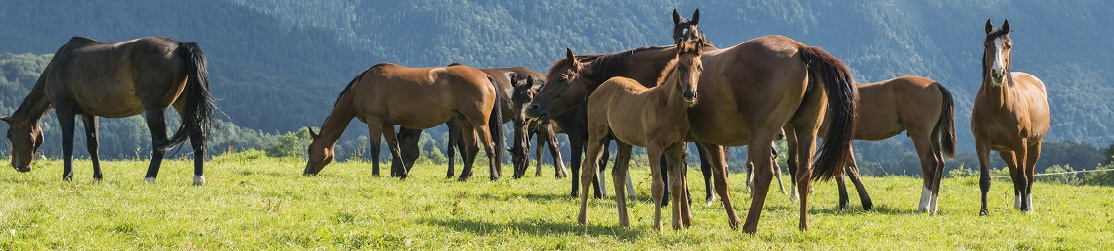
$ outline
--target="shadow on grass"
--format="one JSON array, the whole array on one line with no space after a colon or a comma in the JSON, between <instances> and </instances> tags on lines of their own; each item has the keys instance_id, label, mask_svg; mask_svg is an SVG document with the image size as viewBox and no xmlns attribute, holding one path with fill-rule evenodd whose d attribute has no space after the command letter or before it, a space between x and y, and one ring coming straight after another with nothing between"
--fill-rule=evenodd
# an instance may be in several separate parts
<instances>
[{"instance_id":1,"label":"shadow on grass","mask_svg":"<svg viewBox=\"0 0 1114 251\"><path fill-rule=\"evenodd\" d=\"M864 210L860 207L852 206L846 210L842 210L835 206L816 208L811 209L810 212L816 214L870 214L893 215L906 215L919 214L920 212L915 208L910 207L896 208L885 205L876 205L869 211Z\"/></svg>"},{"instance_id":2,"label":"shadow on grass","mask_svg":"<svg viewBox=\"0 0 1114 251\"><path fill-rule=\"evenodd\" d=\"M494 223L478 221L467 219L427 219L418 220L422 223L450 228L455 231L468 232L477 235L485 235L503 232L512 232L516 234L525 234L533 236L587 235L594 236L609 236L624 241L634 241L649 233L643 232L643 226L627 227L591 225L580 225L574 221L563 222L553 222L546 220L519 220L503 223Z\"/></svg>"}]
</instances>

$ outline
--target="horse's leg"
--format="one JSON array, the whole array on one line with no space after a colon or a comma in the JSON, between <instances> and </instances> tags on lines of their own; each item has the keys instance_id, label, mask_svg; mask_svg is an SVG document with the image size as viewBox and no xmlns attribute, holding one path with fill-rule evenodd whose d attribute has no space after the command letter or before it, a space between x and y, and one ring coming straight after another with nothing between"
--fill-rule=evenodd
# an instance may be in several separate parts
<instances>
[{"instance_id":1,"label":"horse's leg","mask_svg":"<svg viewBox=\"0 0 1114 251\"><path fill-rule=\"evenodd\" d=\"M985 141L978 138L978 134L975 135L976 150L976 154L978 158L980 167L980 181L981 203L981 208L979 214L986 217L989 213L987 205L987 198L991 183L989 172L989 161L990 147Z\"/></svg>"},{"instance_id":2,"label":"horse's leg","mask_svg":"<svg viewBox=\"0 0 1114 251\"><path fill-rule=\"evenodd\" d=\"M561 178L569 176L563 163L563 159L561 155L559 146L557 140L556 135L549 126L545 126L540 130L544 130L544 135L546 139L546 144L553 160L555 171L555 177ZM538 165L541 166L541 160L539 159ZM542 147L540 144L538 147Z\"/></svg>"},{"instance_id":3,"label":"horse's leg","mask_svg":"<svg viewBox=\"0 0 1114 251\"><path fill-rule=\"evenodd\" d=\"M931 143L930 133L925 133L926 130L922 130L915 128L909 128L907 132L914 145L917 154L920 160L920 165L922 172L923 183L922 186L922 193L918 205L918 211L922 212L931 213L930 209L932 194L932 188L934 183L935 169L936 165Z\"/></svg>"},{"instance_id":4,"label":"horse's leg","mask_svg":"<svg viewBox=\"0 0 1114 251\"><path fill-rule=\"evenodd\" d=\"M715 195L713 191L712 180L712 169L710 161L707 158L707 150L701 145L697 143L697 149L700 159L701 171L703 176L705 187L705 206L711 206L715 199Z\"/></svg>"},{"instance_id":5,"label":"horse's leg","mask_svg":"<svg viewBox=\"0 0 1114 251\"><path fill-rule=\"evenodd\" d=\"M943 152L941 149L941 140L936 139L941 139L940 130L933 130L932 136L930 138L931 153L932 153L931 157L935 160L935 165L933 168L933 177L934 182L932 185L932 197L930 202L929 211L935 213L937 210L937 201L940 189L940 184L942 179L943 171L945 167L945 157Z\"/></svg>"},{"instance_id":6,"label":"horse's leg","mask_svg":"<svg viewBox=\"0 0 1114 251\"><path fill-rule=\"evenodd\" d=\"M463 148L459 149L461 154L464 167L457 181L464 181L471 177L473 174L472 168L479 148L476 141L475 129L474 125L467 121L461 121L460 125L461 129L460 135L464 144Z\"/></svg>"},{"instance_id":7,"label":"horse's leg","mask_svg":"<svg viewBox=\"0 0 1114 251\"><path fill-rule=\"evenodd\" d=\"M539 126L534 130L530 130L530 134L536 138L536 143L534 147L535 155L536 169L535 176L542 176L543 149L545 147L544 143L545 139L542 133L539 132L541 126ZM526 163L527 163L526 167L528 170L529 162L527 159Z\"/></svg>"},{"instance_id":8,"label":"horse's leg","mask_svg":"<svg viewBox=\"0 0 1114 251\"><path fill-rule=\"evenodd\" d=\"M149 168L145 177L145 181L149 183L154 183L163 159L166 149L160 149L168 142L167 129L165 122L165 108L155 108L146 110L146 122L152 135L152 152L151 161Z\"/></svg>"},{"instance_id":9,"label":"horse's leg","mask_svg":"<svg viewBox=\"0 0 1114 251\"><path fill-rule=\"evenodd\" d=\"M662 214L663 198L665 194L665 185L662 179L661 168L661 161L659 161L663 156L663 149L658 143L651 143L646 147L650 165L651 177L651 185L652 199L654 203L654 215L653 228L660 232L662 229Z\"/></svg>"},{"instance_id":10,"label":"horse's leg","mask_svg":"<svg viewBox=\"0 0 1114 251\"><path fill-rule=\"evenodd\" d=\"M446 178L452 178L454 174L455 161L458 149L464 154L464 150L457 146L463 142L461 125L458 118L454 116L446 125L448 128L447 150L448 168Z\"/></svg>"},{"instance_id":11,"label":"horse's leg","mask_svg":"<svg viewBox=\"0 0 1114 251\"><path fill-rule=\"evenodd\" d=\"M791 189L799 183L797 175L799 163L798 158L798 147L796 144L797 140L796 133L791 130L783 130L785 138L785 142L787 143L787 166L790 177L791 184L790 199L791 201L797 199L799 195L799 191L796 189Z\"/></svg>"},{"instance_id":12,"label":"horse's leg","mask_svg":"<svg viewBox=\"0 0 1114 251\"><path fill-rule=\"evenodd\" d=\"M618 209L619 225L625 227L629 227L629 220L627 208L627 195L623 186L629 182L629 162L631 155L632 146L620 141L616 141L617 153L614 166L612 170L612 174L615 192L615 201L616 199Z\"/></svg>"},{"instance_id":13,"label":"horse's leg","mask_svg":"<svg viewBox=\"0 0 1114 251\"><path fill-rule=\"evenodd\" d=\"M73 108L68 106L58 107L56 111L57 118L61 127L63 141L62 144L64 165L63 180L68 181L72 180L74 175L72 170L73 154L73 147L75 124L75 115Z\"/></svg>"},{"instance_id":14,"label":"horse's leg","mask_svg":"<svg viewBox=\"0 0 1114 251\"><path fill-rule=\"evenodd\" d=\"M588 212L588 196L590 187L598 180L594 177L598 175L598 160L606 150L608 130L606 126L602 127L589 125L589 139L586 143L587 149L587 153L583 161L583 165L584 169L579 184L582 191L579 197L581 202L581 209L577 220L581 224L587 224Z\"/></svg>"},{"instance_id":15,"label":"horse's leg","mask_svg":"<svg viewBox=\"0 0 1114 251\"><path fill-rule=\"evenodd\" d=\"M393 159L401 159L402 157L399 144L397 135L394 130L394 126L387 125L382 127L383 135ZM405 179L408 175L407 170L403 168L396 169L392 167L391 174L392 177L398 177L401 179Z\"/></svg>"},{"instance_id":16,"label":"horse's leg","mask_svg":"<svg viewBox=\"0 0 1114 251\"><path fill-rule=\"evenodd\" d=\"M707 143L697 143L707 151L705 151L707 159L712 165L713 170L712 174L715 183L714 187L723 205L728 217L729 226L733 229L738 229L740 221L733 207L729 193L730 189L726 179L727 177L725 151L725 147Z\"/></svg>"},{"instance_id":17,"label":"horse's leg","mask_svg":"<svg viewBox=\"0 0 1114 251\"><path fill-rule=\"evenodd\" d=\"M194 176L193 185L198 186L203 185L207 182L204 176L204 164L206 153L206 147L203 132L197 130L193 130L188 135L191 145L191 147L194 151ZM184 106L175 105L174 107L180 117L185 117L185 114L181 113L184 111Z\"/></svg>"},{"instance_id":18,"label":"horse's leg","mask_svg":"<svg viewBox=\"0 0 1114 251\"><path fill-rule=\"evenodd\" d=\"M852 154L847 167L849 171L847 174L851 181L855 186L861 202L863 209L867 211L871 210L873 207L872 201L862 182L861 182L859 170L855 159L853 154Z\"/></svg>"},{"instance_id":19,"label":"horse's leg","mask_svg":"<svg viewBox=\"0 0 1114 251\"><path fill-rule=\"evenodd\" d=\"M673 198L675 205L671 208L672 212L672 226L674 230L682 228L682 217L684 201L682 180L683 178L678 167L682 157L680 143L666 146L664 154L666 161L666 172L670 173L667 185L672 187L672 191L669 195Z\"/></svg>"},{"instance_id":20,"label":"horse's leg","mask_svg":"<svg viewBox=\"0 0 1114 251\"><path fill-rule=\"evenodd\" d=\"M570 163L571 165L571 180L572 188L570 194L571 197L579 197L579 190L581 166L583 157L583 153L586 139L579 137L574 137L573 134L569 134L570 147L572 158Z\"/></svg>"},{"instance_id":21,"label":"horse's leg","mask_svg":"<svg viewBox=\"0 0 1114 251\"><path fill-rule=\"evenodd\" d=\"M782 179L782 170L777 160L777 155L778 157L776 142L771 147L772 156L773 160L774 174L779 186L779 189L782 194L786 194L787 193L784 186Z\"/></svg>"},{"instance_id":22,"label":"horse's leg","mask_svg":"<svg viewBox=\"0 0 1114 251\"><path fill-rule=\"evenodd\" d=\"M672 194L672 189L669 184L669 176L668 169L669 167L666 156L664 154L664 148L663 151L663 155L659 158L650 159L651 161L655 161L659 162L659 173L661 176L662 183L667 184L663 186L663 193L667 195ZM670 202L670 196L663 196L662 203L663 206L668 206Z\"/></svg>"},{"instance_id":23,"label":"horse's leg","mask_svg":"<svg viewBox=\"0 0 1114 251\"><path fill-rule=\"evenodd\" d=\"M372 171L372 175L377 177L380 176L379 168L380 164L381 146L382 142L381 141L384 128L378 123L370 122L370 120L368 124L369 136L369 152L371 156Z\"/></svg>"},{"instance_id":24,"label":"horse's leg","mask_svg":"<svg viewBox=\"0 0 1114 251\"><path fill-rule=\"evenodd\" d=\"M1032 199L1032 189L1035 179L1035 165L1039 158L1041 153L1041 142L1037 141L1032 145L1028 147L1025 163L1026 167L1025 172L1027 184L1026 184L1023 195L1024 200L1023 209L1029 212L1035 211Z\"/></svg>"},{"instance_id":25,"label":"horse's leg","mask_svg":"<svg viewBox=\"0 0 1114 251\"><path fill-rule=\"evenodd\" d=\"M743 229L744 232L752 234L756 232L761 213L763 208L772 177L772 160L769 155L771 142L776 131L753 131L748 146L748 160L754 164L754 175L755 182L753 190L751 203ZM807 194L802 193L802 208L807 200ZM808 183L802 182L802 190ZM802 225L806 220L802 217ZM807 168L801 168L801 170L810 170ZM802 210L802 214L807 212Z\"/></svg>"},{"instance_id":26,"label":"horse's leg","mask_svg":"<svg viewBox=\"0 0 1114 251\"><path fill-rule=\"evenodd\" d=\"M606 168L607 163L610 158L608 149L611 141L612 141L612 137L607 137L604 142L601 148L601 157L597 161L598 163L594 178L592 180L593 190L595 198L599 199L606 196L605 178L602 174Z\"/></svg>"},{"instance_id":27,"label":"horse's leg","mask_svg":"<svg viewBox=\"0 0 1114 251\"><path fill-rule=\"evenodd\" d=\"M1014 193L1015 197L1014 204L1014 209L1021 209L1021 194L1022 190L1021 189L1025 183L1021 180L1024 178L1018 163L1016 162L1019 156L1023 156L1023 153L1019 153L1015 151L999 151L1000 158L1006 163L1012 181L1014 185Z\"/></svg>"},{"instance_id":28,"label":"horse's leg","mask_svg":"<svg viewBox=\"0 0 1114 251\"><path fill-rule=\"evenodd\" d=\"M848 209L849 205L849 196L847 192L846 184L844 178L842 174L840 174L835 177L836 182L837 180L838 194L838 210L844 210Z\"/></svg>"},{"instance_id":29,"label":"horse's leg","mask_svg":"<svg viewBox=\"0 0 1114 251\"><path fill-rule=\"evenodd\" d=\"M745 183L747 190L750 194L752 197L753 195L753 177L754 165L748 157L746 160L746 172Z\"/></svg>"},{"instance_id":30,"label":"horse's leg","mask_svg":"<svg viewBox=\"0 0 1114 251\"><path fill-rule=\"evenodd\" d=\"M502 151L505 149L495 149L494 140L504 140L502 139L494 139L488 125L480 124L475 126L475 130L479 137L480 143L482 143L485 153L489 160L490 178L493 181L497 180L501 175L501 166L502 160L498 159L496 155L496 151ZM501 125L497 124L491 126L501 130ZM524 175L525 170L523 170Z\"/></svg>"},{"instance_id":31,"label":"horse's leg","mask_svg":"<svg viewBox=\"0 0 1114 251\"><path fill-rule=\"evenodd\" d=\"M98 120L96 116L83 114L82 117L85 128L86 140L88 150L93 167L93 177L95 181L102 181L103 176L99 161L99 152L98 154L99 143L98 136L99 132L97 128Z\"/></svg>"},{"instance_id":32,"label":"horse's leg","mask_svg":"<svg viewBox=\"0 0 1114 251\"><path fill-rule=\"evenodd\" d=\"M402 156L400 161L392 161L392 171L403 167L408 174L412 169L416 161L420 156L420 146L418 145L423 129L412 129L399 126L398 135L400 150Z\"/></svg>"}]
</instances>

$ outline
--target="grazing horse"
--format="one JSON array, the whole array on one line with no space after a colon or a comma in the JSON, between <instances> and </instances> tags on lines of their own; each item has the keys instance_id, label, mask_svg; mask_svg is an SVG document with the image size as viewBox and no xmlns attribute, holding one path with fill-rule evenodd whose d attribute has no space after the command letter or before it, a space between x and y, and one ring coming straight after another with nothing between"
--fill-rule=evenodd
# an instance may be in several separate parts
<instances>
[{"instance_id":1,"label":"grazing horse","mask_svg":"<svg viewBox=\"0 0 1114 251\"><path fill-rule=\"evenodd\" d=\"M703 41L681 42L675 48L676 57L665 67L666 72L653 88L647 88L632 79L624 77L614 77L602 83L588 100L589 116L589 136L587 157L584 161L585 172L582 178L581 210L578 219L581 224L587 224L589 179L596 173L596 163L609 136L614 136L618 145L618 155L612 173L621 226L630 226L626 210L626 198L623 187L631 154L631 149L633 145L646 147L652 178L651 186L652 196L655 205L654 228L661 231L661 202L664 195L664 186L660 172L660 158L666 158L671 178L669 182L675 204L673 208L673 229L691 225L692 218L684 194L683 177L680 173L682 148L689 131L688 111L697 101L698 82L702 68L700 58L703 48Z\"/></svg>"},{"instance_id":2,"label":"grazing horse","mask_svg":"<svg viewBox=\"0 0 1114 251\"><path fill-rule=\"evenodd\" d=\"M316 175L333 160L333 150L337 141L350 121L355 117L368 125L370 142L379 142L381 135L385 138L393 158L401 159L397 136L394 130L395 125L411 128L427 128L443 124L455 116L461 116L465 145L465 165L460 181L466 180L470 174L477 147L477 134L489 159L491 180L498 179L501 171L502 139L502 131L498 127L502 112L497 105L500 101L499 87L490 76L479 70L462 65L439 68L410 68L388 63L381 63L372 67L355 77L339 95L332 111L323 124L320 134L310 131L313 140L308 148L309 157L304 175ZM371 143L372 158L378 159L379 146ZM407 174L404 168L398 176L405 178ZM373 164L373 171L380 164L376 160Z\"/></svg>"},{"instance_id":3,"label":"grazing horse","mask_svg":"<svg viewBox=\"0 0 1114 251\"><path fill-rule=\"evenodd\" d=\"M988 215L987 202L987 194L990 188L989 163L990 150L998 151L1001 158L1008 166L1012 181L1014 182L1015 208L1025 212L1034 210L1032 202L1032 187L1035 176L1035 165L1040 156L1042 140L1049 128L1050 112L1044 83L1034 75L1018 72L1011 72L1012 59L1011 54L1012 41L1009 36L1010 28L1008 20L999 28L994 28L989 18L985 25L984 53L982 60L982 84L976 96L972 114L972 131L976 144L976 153L980 163L981 215Z\"/></svg>"},{"instance_id":4,"label":"grazing horse","mask_svg":"<svg viewBox=\"0 0 1114 251\"><path fill-rule=\"evenodd\" d=\"M206 141L214 123L213 112L217 109L209 94L205 55L197 43L176 41L165 37L149 37L121 42L102 43L83 37L74 37L58 50L16 112L10 117L0 117L1 120L11 125L7 134L12 146L12 165L18 172L28 172L32 170L30 163L35 153L44 140L40 123L41 118L51 107L55 109L62 132L64 167L63 180L73 180L72 159L75 116L80 115L84 124L88 149L92 162L94 180L102 180L98 152L97 117L120 118L146 113L146 120L152 136L152 159L145 178L147 182L154 183L166 151L188 138L194 151L194 185L202 185L206 182L203 173ZM172 106L184 120L180 128L168 139L164 112Z\"/></svg>"},{"instance_id":5,"label":"grazing horse","mask_svg":"<svg viewBox=\"0 0 1114 251\"><path fill-rule=\"evenodd\" d=\"M484 68L480 70L494 77L495 83L500 85L502 108L504 114L514 111L511 99L511 92L519 81L524 81L525 76L531 76L540 79L543 75L523 67L510 67L506 68ZM403 167L408 171L412 168L414 161L419 157L420 151L418 144L423 129L400 127L398 133L399 143L402 148L402 161L392 159L392 175ZM446 177L450 178L454 176L455 160L457 149L464 149L459 120L455 117L446 124L448 128L447 154L448 160L448 168ZM519 151L511 150L515 173L514 177L518 178L524 175L526 167L517 163L524 163L527 157L525 150ZM564 177L566 173L558 152L555 159L555 171L558 177ZM557 151L555 137L551 142L551 152ZM501 122L505 123L511 121L512 117L506 115ZM550 131L532 131L530 133L554 134ZM552 128L543 127L536 130L552 130ZM453 63L448 66L461 65L458 63Z\"/></svg>"},{"instance_id":6,"label":"grazing horse","mask_svg":"<svg viewBox=\"0 0 1114 251\"><path fill-rule=\"evenodd\" d=\"M513 122L514 126L514 144L507 150L512 153L512 159L516 170L527 170L529 166L528 154L530 147L530 138L536 134L538 146L535 150L537 165L535 176L542 176L542 149L547 146L554 161L555 173L556 178L562 178L567 176L556 138L556 134L559 130L554 123L543 123L539 121L527 120L523 113L526 104L532 99L538 88L544 85L544 81L533 76L522 77L512 76L514 89L511 99L514 110Z\"/></svg>"},{"instance_id":7,"label":"grazing horse","mask_svg":"<svg viewBox=\"0 0 1114 251\"><path fill-rule=\"evenodd\" d=\"M795 132L797 142L789 142L809 151L798 151L798 159L809 160L813 158L817 131L823 119L833 120L814 170L808 161L798 171L798 190L805 191L810 188L812 179L833 178L843 170L837 166L850 158L850 144L853 133L858 96L849 69L840 61L823 50L780 36L764 36L725 49L715 49L708 44L701 58L704 68L697 94L701 101L688 111L691 133L686 140L697 142L704 146L715 172L715 188L727 212L730 226L737 228L739 221L730 203L726 179L723 146L748 145L748 155L755 166L755 191L743 230L748 233L755 233L773 173L771 147L773 140L782 128ZM578 105L604 81L614 76L628 77L641 81L649 76L658 76L675 54L671 47L648 47L603 55L571 57L557 61L547 73L547 83L527 111L527 115L544 119ZM807 193L802 192L799 213L801 230L807 230ZM684 33L695 34L699 30L688 20L676 19L675 27L683 27Z\"/></svg>"},{"instance_id":8,"label":"grazing horse","mask_svg":"<svg viewBox=\"0 0 1114 251\"><path fill-rule=\"evenodd\" d=\"M904 130L913 143L920 160L923 178L922 194L918 207L920 211L934 213L944 166L945 159L954 158L955 152L954 107L952 93L941 84L931 79L919 76L903 76L874 83L857 85L861 100L857 115L858 119L854 140L878 141L894 137ZM859 177L859 170L853 157L846 164L845 171L855 185L864 210L872 209L872 202ZM845 183L842 176L837 178L839 193L839 209L848 209L848 195ZM796 160L791 159L789 162L790 174L796 169ZM821 127L821 131L828 126L826 122ZM797 149L789 149L792 156ZM820 134L821 139L826 135Z\"/></svg>"}]
</instances>

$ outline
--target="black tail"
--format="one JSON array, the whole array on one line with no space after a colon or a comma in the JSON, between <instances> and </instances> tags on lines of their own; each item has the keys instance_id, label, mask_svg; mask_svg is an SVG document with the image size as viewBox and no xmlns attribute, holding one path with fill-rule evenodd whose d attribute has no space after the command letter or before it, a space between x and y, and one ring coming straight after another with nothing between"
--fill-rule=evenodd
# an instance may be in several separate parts
<instances>
[{"instance_id":1,"label":"black tail","mask_svg":"<svg viewBox=\"0 0 1114 251\"><path fill-rule=\"evenodd\" d=\"M499 168L498 172L502 174L501 166L501 162L502 164L504 159L503 157L505 149L504 135L502 125L503 121L502 112L503 102L504 102L502 97L504 94L499 85L493 77L489 75L487 77L489 81L493 85L495 92L495 104L492 109L491 117L489 120L489 127L494 145L494 158Z\"/></svg>"},{"instance_id":2,"label":"black tail","mask_svg":"<svg viewBox=\"0 0 1114 251\"><path fill-rule=\"evenodd\" d=\"M949 159L954 159L955 155L956 141L956 137L954 125L954 108L953 97L949 90L939 83L934 83L941 92L943 97L942 113L936 126L936 129L941 133L941 149L944 156Z\"/></svg>"},{"instance_id":3,"label":"black tail","mask_svg":"<svg viewBox=\"0 0 1114 251\"><path fill-rule=\"evenodd\" d=\"M217 108L209 93L209 87L206 62L205 56L198 44L193 42L181 42L176 52L183 60L186 66L188 78L184 92L180 98L184 97L187 101L182 114L182 125L166 143L155 147L167 150L185 141L191 133L196 132L200 134L199 142L193 142L193 145L204 146L215 123L214 112Z\"/></svg>"},{"instance_id":4,"label":"black tail","mask_svg":"<svg viewBox=\"0 0 1114 251\"><path fill-rule=\"evenodd\" d=\"M829 120L829 128L819 152L819 157L813 165L813 180L826 180L842 174L843 170L842 166L851 158L850 145L854 135L856 115L856 110L858 103L858 93L849 69L838 59L822 50L821 48L812 46L801 46L800 55L807 66L810 81L809 85L817 84L817 80L821 81L827 95L828 105L828 112L825 119Z\"/></svg>"}]
</instances>

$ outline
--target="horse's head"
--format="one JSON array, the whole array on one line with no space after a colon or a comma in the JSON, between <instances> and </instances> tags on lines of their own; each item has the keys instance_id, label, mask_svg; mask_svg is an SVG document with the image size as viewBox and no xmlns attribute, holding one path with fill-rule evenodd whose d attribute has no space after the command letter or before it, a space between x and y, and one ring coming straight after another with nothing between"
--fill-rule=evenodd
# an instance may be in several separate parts
<instances>
[{"instance_id":1,"label":"horse's head","mask_svg":"<svg viewBox=\"0 0 1114 251\"><path fill-rule=\"evenodd\" d=\"M31 162L37 150L42 144L44 139L42 130L38 122L34 122L27 120L20 120L9 117L0 117L0 120L6 123L10 126L7 131L7 137L11 145L11 164L18 172L28 172L32 170Z\"/></svg>"},{"instance_id":2,"label":"horse's head","mask_svg":"<svg viewBox=\"0 0 1114 251\"><path fill-rule=\"evenodd\" d=\"M539 89L543 84L543 80L537 80L530 76L523 78L516 76L512 76L512 83L514 90L511 98L513 103L515 113L513 122L514 126L514 143L508 151L512 154L512 160L515 170L519 170L525 167L528 157L527 158L530 140L529 130L530 122L526 115L526 107L534 98Z\"/></svg>"},{"instance_id":3,"label":"horse's head","mask_svg":"<svg viewBox=\"0 0 1114 251\"><path fill-rule=\"evenodd\" d=\"M984 54L982 62L984 81L989 80L989 82L995 86L1001 86L1005 81L1009 74L1012 61L1010 50L1012 42L1009 36L1010 28L1008 20L1005 21L1001 28L995 28L989 18L985 25L986 36L984 40Z\"/></svg>"},{"instance_id":4,"label":"horse's head","mask_svg":"<svg viewBox=\"0 0 1114 251\"><path fill-rule=\"evenodd\" d=\"M308 147L307 154L308 160L303 174L307 176L315 176L328 164L334 159L334 155L335 141L330 143L327 142L310 128L307 128L312 139L312 140Z\"/></svg>"},{"instance_id":5,"label":"horse's head","mask_svg":"<svg viewBox=\"0 0 1114 251\"><path fill-rule=\"evenodd\" d=\"M551 116L562 113L582 103L587 97L589 93L588 80L584 76L590 74L580 61L575 57L570 49L566 47L566 58L558 61L551 67L547 74L545 82L546 84L541 87L531 105L526 108L526 116L534 118L538 118L543 121L548 121Z\"/></svg>"},{"instance_id":6,"label":"horse's head","mask_svg":"<svg viewBox=\"0 0 1114 251\"><path fill-rule=\"evenodd\" d=\"M702 65L701 56L704 46L702 40L682 42L677 44L677 60L673 74L677 74L678 88L682 95L684 101L690 106L695 105L697 98L697 89L700 76L703 69Z\"/></svg>"},{"instance_id":7,"label":"horse's head","mask_svg":"<svg viewBox=\"0 0 1114 251\"><path fill-rule=\"evenodd\" d=\"M673 31L673 38L676 43L684 42L688 42L700 40L706 40L704 35L697 26L700 18L700 12L698 8L694 13L691 20L681 17L677 10L674 8L673 15L674 28Z\"/></svg>"}]
</instances>

